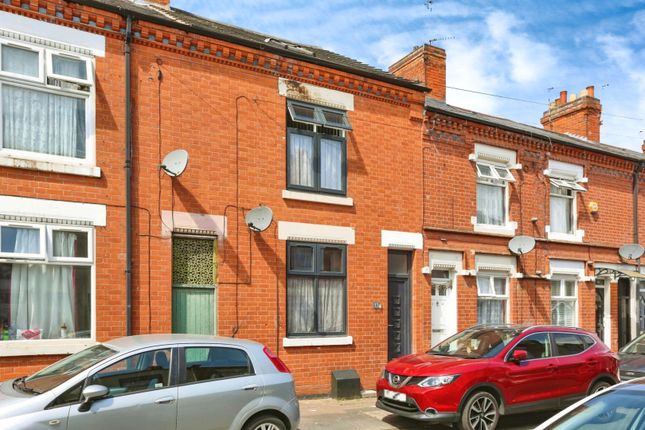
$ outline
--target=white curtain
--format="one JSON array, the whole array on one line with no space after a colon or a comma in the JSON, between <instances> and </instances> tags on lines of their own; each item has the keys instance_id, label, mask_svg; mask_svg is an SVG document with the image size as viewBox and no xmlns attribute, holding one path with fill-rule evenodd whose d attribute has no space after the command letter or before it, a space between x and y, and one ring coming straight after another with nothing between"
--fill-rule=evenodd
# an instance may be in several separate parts
<instances>
[{"instance_id":1,"label":"white curtain","mask_svg":"<svg viewBox=\"0 0 645 430\"><path fill-rule=\"evenodd\" d=\"M3 236L8 236L9 231L13 230L15 233L15 242L11 244L11 242L7 243L3 241L2 246L2 252L11 252L25 254L40 254L40 230L36 229L28 228L2 227L4 234ZM7 247L11 245L13 246L12 250Z\"/></svg>"},{"instance_id":2,"label":"white curtain","mask_svg":"<svg viewBox=\"0 0 645 430\"><path fill-rule=\"evenodd\" d=\"M78 237L76 233L72 232L62 231L54 231L52 237L53 235L53 255L59 257L77 257L77 251L76 246Z\"/></svg>"},{"instance_id":3,"label":"white curtain","mask_svg":"<svg viewBox=\"0 0 645 430\"><path fill-rule=\"evenodd\" d=\"M310 187L314 187L314 144L313 137L306 135L291 133L289 136L289 183L293 185L298 185Z\"/></svg>"},{"instance_id":4,"label":"white curtain","mask_svg":"<svg viewBox=\"0 0 645 430\"><path fill-rule=\"evenodd\" d=\"M53 54L52 59L53 72L58 75L68 76L81 79L86 79L87 75L86 70L86 65L85 61L78 60L74 59L70 59L54 55Z\"/></svg>"},{"instance_id":5,"label":"white curtain","mask_svg":"<svg viewBox=\"0 0 645 430\"><path fill-rule=\"evenodd\" d=\"M13 149L64 156L80 158L85 158L85 107L84 100L25 88L16 87L5 84L2 87L3 143L3 147Z\"/></svg>"},{"instance_id":6,"label":"white curtain","mask_svg":"<svg viewBox=\"0 0 645 430\"><path fill-rule=\"evenodd\" d=\"M571 199L561 198L552 196L550 200L550 231L564 233L572 233L570 206Z\"/></svg>"},{"instance_id":7,"label":"white curtain","mask_svg":"<svg viewBox=\"0 0 645 430\"><path fill-rule=\"evenodd\" d=\"M39 77L39 55L37 52L4 45L1 47L2 53L2 70L8 72L35 77Z\"/></svg>"},{"instance_id":8,"label":"white curtain","mask_svg":"<svg viewBox=\"0 0 645 430\"><path fill-rule=\"evenodd\" d=\"M314 308L315 304L314 291L314 278L289 276L287 287L287 307L288 311L287 320L287 329L289 334L312 333L314 330Z\"/></svg>"},{"instance_id":9,"label":"white curtain","mask_svg":"<svg viewBox=\"0 0 645 430\"><path fill-rule=\"evenodd\" d=\"M505 323L505 313L506 301L497 299L479 298L477 303L478 319L478 324L501 324Z\"/></svg>"},{"instance_id":10,"label":"white curtain","mask_svg":"<svg viewBox=\"0 0 645 430\"><path fill-rule=\"evenodd\" d=\"M498 225L504 225L504 187L482 184L477 184L477 221L479 224Z\"/></svg>"},{"instance_id":11,"label":"white curtain","mask_svg":"<svg viewBox=\"0 0 645 430\"><path fill-rule=\"evenodd\" d=\"M10 324L18 330L37 329L41 330L41 339L53 339L60 338L62 325L65 325L70 332L76 332L74 314L74 268L70 266L59 266L39 264L13 264L11 276L11 320ZM54 247L69 255L73 255L75 247L76 235L71 232L56 236ZM16 252L21 252L31 239L30 234L24 234L25 240L17 235L16 246Z\"/></svg>"},{"instance_id":12,"label":"white curtain","mask_svg":"<svg viewBox=\"0 0 645 430\"><path fill-rule=\"evenodd\" d=\"M552 300L552 324L562 326L574 326L575 305L575 301L565 300L560 301L558 300Z\"/></svg>"},{"instance_id":13,"label":"white curtain","mask_svg":"<svg viewBox=\"0 0 645 430\"><path fill-rule=\"evenodd\" d=\"M344 331L344 283L342 279L330 279L320 278L318 284L318 299L319 303L318 320L318 331L325 333L336 333Z\"/></svg>"},{"instance_id":14,"label":"white curtain","mask_svg":"<svg viewBox=\"0 0 645 430\"><path fill-rule=\"evenodd\" d=\"M320 143L321 159L321 188L342 191L342 144L340 141L325 139L321 139Z\"/></svg>"}]
</instances>

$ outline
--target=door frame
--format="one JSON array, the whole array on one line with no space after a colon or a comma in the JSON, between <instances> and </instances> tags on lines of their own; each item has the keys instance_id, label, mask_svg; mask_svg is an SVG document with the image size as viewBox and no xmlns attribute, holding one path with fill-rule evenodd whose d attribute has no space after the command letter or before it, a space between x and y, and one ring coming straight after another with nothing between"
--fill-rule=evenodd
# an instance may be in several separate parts
<instances>
[{"instance_id":1,"label":"door frame","mask_svg":"<svg viewBox=\"0 0 645 430\"><path fill-rule=\"evenodd\" d=\"M611 335L612 331L611 308L611 278L599 278L597 279L602 282L600 284L596 283L595 288L598 289L602 289L604 295L603 300L604 304L603 315L603 319L604 331L602 340L605 344L611 348L611 342L612 338Z\"/></svg>"},{"instance_id":2,"label":"door frame","mask_svg":"<svg viewBox=\"0 0 645 430\"><path fill-rule=\"evenodd\" d=\"M620 348L627 344L633 337L633 328L636 323L633 317L634 311L633 282L628 278L620 277L617 281L617 290L618 301L617 305L618 315L618 347ZM626 327L622 324L621 312L623 300L621 299L626 296L621 294L622 288L628 292L625 312L627 316ZM626 333L626 341L621 345L621 333ZM621 280L625 280L622 283L623 285L621 289Z\"/></svg>"},{"instance_id":3,"label":"door frame","mask_svg":"<svg viewBox=\"0 0 645 430\"><path fill-rule=\"evenodd\" d=\"M457 272L453 269L446 269L449 274L449 280L448 284L451 290L447 306L448 310L448 316L450 320L447 324L449 326L450 336L458 331L458 314L457 291ZM432 315L434 312L434 304L432 291L433 285L432 271L431 270L430 279L431 320L432 322ZM433 334L432 327L431 326L430 340L433 347L436 343L432 340ZM440 271L445 269L436 269Z\"/></svg>"},{"instance_id":4,"label":"door frame","mask_svg":"<svg viewBox=\"0 0 645 430\"><path fill-rule=\"evenodd\" d=\"M388 312L387 316L388 332L388 341L387 345L388 361L395 357L390 357L390 344L391 340L389 335L390 319L390 280L403 280L407 281L402 296L402 320L401 355L411 354L412 350L412 279L411 275L413 263L413 251L388 249L387 257L388 259L388 290L387 294ZM407 255L407 274L392 274L389 270L389 258L391 254Z\"/></svg>"}]
</instances>

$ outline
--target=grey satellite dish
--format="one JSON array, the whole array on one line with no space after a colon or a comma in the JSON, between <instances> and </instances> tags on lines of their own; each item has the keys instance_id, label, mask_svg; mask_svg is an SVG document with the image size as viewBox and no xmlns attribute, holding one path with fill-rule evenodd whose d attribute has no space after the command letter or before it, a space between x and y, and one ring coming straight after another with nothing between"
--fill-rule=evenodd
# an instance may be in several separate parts
<instances>
[{"instance_id":1,"label":"grey satellite dish","mask_svg":"<svg viewBox=\"0 0 645 430\"><path fill-rule=\"evenodd\" d=\"M642 245L636 244L627 244L620 247L619 252L620 256L627 260L633 260L638 259L644 254L645 250Z\"/></svg>"},{"instance_id":2,"label":"grey satellite dish","mask_svg":"<svg viewBox=\"0 0 645 430\"><path fill-rule=\"evenodd\" d=\"M515 254L522 255L527 253L533 250L535 246L536 242L534 238L529 236L516 236L509 241L508 247L511 252Z\"/></svg>"},{"instance_id":3,"label":"grey satellite dish","mask_svg":"<svg viewBox=\"0 0 645 430\"><path fill-rule=\"evenodd\" d=\"M261 232L267 229L270 225L272 221L273 216L272 211L269 207L263 206L255 208L248 212L245 217L245 221L248 227L253 231L257 232Z\"/></svg>"},{"instance_id":4,"label":"grey satellite dish","mask_svg":"<svg viewBox=\"0 0 645 430\"><path fill-rule=\"evenodd\" d=\"M187 167L188 159L188 152L182 149L178 149L171 152L167 154L164 158L160 167L165 172L172 177L177 177L181 175Z\"/></svg>"}]
</instances>

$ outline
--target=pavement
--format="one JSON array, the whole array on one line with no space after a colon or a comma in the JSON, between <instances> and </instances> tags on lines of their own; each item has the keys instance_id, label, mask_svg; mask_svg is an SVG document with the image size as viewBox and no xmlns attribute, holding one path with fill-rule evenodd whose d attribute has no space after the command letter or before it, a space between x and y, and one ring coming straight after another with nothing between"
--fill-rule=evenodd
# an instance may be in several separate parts
<instances>
[{"instance_id":1,"label":"pavement","mask_svg":"<svg viewBox=\"0 0 645 430\"><path fill-rule=\"evenodd\" d=\"M301 415L300 430L389 430L393 429L404 430L413 430L417 429L430 430L445 430L450 427L438 425L433 426L390 414L375 407L375 398L370 397L354 400L339 400L328 398L300 400L300 409ZM540 424L556 412L549 413L535 413L502 417L497 428L501 430L529 430Z\"/></svg>"}]
</instances>

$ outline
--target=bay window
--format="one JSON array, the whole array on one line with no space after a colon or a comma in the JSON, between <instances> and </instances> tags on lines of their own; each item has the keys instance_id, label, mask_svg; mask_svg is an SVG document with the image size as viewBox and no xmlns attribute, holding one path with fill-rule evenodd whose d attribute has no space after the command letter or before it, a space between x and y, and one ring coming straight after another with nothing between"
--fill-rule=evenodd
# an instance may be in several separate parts
<instances>
[{"instance_id":1,"label":"bay window","mask_svg":"<svg viewBox=\"0 0 645 430\"><path fill-rule=\"evenodd\" d=\"M10 39L0 38L0 137L0 155L17 158L25 158L71 164L94 164L94 78L91 58L74 52L56 51L33 44L18 43Z\"/></svg>"},{"instance_id":2,"label":"bay window","mask_svg":"<svg viewBox=\"0 0 645 430\"><path fill-rule=\"evenodd\" d=\"M577 326L576 312L577 298L577 287L575 279L557 279L551 281L551 304L552 324L563 326Z\"/></svg>"},{"instance_id":3,"label":"bay window","mask_svg":"<svg viewBox=\"0 0 645 430\"><path fill-rule=\"evenodd\" d=\"M342 335L346 333L346 246L340 245L317 244L301 242L289 242L287 246L287 335L295 336Z\"/></svg>"},{"instance_id":4,"label":"bay window","mask_svg":"<svg viewBox=\"0 0 645 430\"><path fill-rule=\"evenodd\" d=\"M481 273L477 275L477 289L478 293L477 308L478 324L503 324L507 322L508 287L508 278L503 275Z\"/></svg>"},{"instance_id":5,"label":"bay window","mask_svg":"<svg viewBox=\"0 0 645 430\"><path fill-rule=\"evenodd\" d=\"M4 335L13 340L58 339L67 338L91 338L93 245L93 230L89 228L53 225L10 223L1 222L0 227L0 320Z\"/></svg>"}]
</instances>

